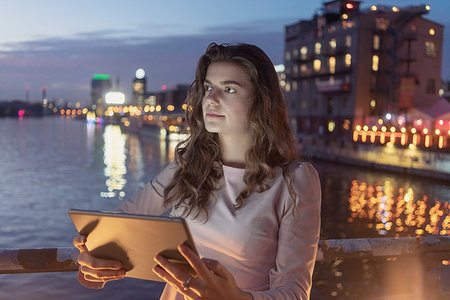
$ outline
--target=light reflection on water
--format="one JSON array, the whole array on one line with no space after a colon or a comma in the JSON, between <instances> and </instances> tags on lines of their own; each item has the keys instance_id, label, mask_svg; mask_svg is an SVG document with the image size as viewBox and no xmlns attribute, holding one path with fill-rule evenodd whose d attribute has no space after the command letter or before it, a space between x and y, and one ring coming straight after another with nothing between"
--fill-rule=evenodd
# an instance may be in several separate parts
<instances>
[{"instance_id":1,"label":"light reflection on water","mask_svg":"<svg viewBox=\"0 0 450 300\"><path fill-rule=\"evenodd\" d=\"M100 193L102 197L116 197L118 194L121 200L125 195L122 190L126 184L125 174L127 173L126 162L126 150L125 146L126 142L126 136L122 134L120 126L116 125L107 125L104 130L103 138L104 140L104 174L106 177L105 183L107 188L107 192ZM92 124L88 124L88 126L95 126Z\"/></svg>"},{"instance_id":2,"label":"light reflection on water","mask_svg":"<svg viewBox=\"0 0 450 300\"><path fill-rule=\"evenodd\" d=\"M382 183L370 183L353 179L348 200L351 214L347 221L351 223L358 219L366 219L368 228L374 230L380 235L385 236L418 236L426 234L440 235L447 236L450 228L449 203L438 199L434 201L428 199L428 195L415 190L413 187L395 186L387 179Z\"/></svg>"}]
</instances>

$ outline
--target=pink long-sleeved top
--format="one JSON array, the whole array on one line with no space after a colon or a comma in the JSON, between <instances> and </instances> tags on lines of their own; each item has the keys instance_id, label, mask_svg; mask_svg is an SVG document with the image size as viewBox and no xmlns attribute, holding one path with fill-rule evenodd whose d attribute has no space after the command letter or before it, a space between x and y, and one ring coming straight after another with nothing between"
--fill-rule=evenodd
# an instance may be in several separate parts
<instances>
[{"instance_id":1,"label":"pink long-sleeved top","mask_svg":"<svg viewBox=\"0 0 450 300\"><path fill-rule=\"evenodd\" d=\"M294 161L289 166L287 173L288 182L283 176L281 168L276 168L276 175L269 183L271 187L262 193L253 192L240 209L234 210L233 203L245 185L242 179L246 170L223 165L224 175L220 183L222 188L214 192L217 199L208 204L208 219L206 223L186 218L200 256L217 260L233 274L239 287L251 293L254 300L273 299L309 299L313 271L319 237L320 222L321 188L317 172L311 164ZM176 165L170 164L137 194L116 209L121 212L142 214L159 215L169 212L173 216L178 216L182 212L171 208L167 208L162 205L164 189L173 177ZM169 300L185 299L182 295L167 284L160 299ZM288 185L289 179L296 196L295 203L289 192Z\"/></svg>"}]
</instances>

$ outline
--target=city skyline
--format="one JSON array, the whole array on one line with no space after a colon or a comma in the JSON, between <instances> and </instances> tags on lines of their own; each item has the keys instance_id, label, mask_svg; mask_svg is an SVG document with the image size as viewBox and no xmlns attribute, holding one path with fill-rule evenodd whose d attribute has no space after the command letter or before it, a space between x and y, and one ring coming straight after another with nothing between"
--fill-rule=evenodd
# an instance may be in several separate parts
<instances>
[{"instance_id":1,"label":"city skyline","mask_svg":"<svg viewBox=\"0 0 450 300\"><path fill-rule=\"evenodd\" d=\"M11 24L7 31L3 29L0 45L0 100L25 99L26 87L30 87L29 96L31 101L40 100L42 87L46 87L48 99L61 98L69 102L79 102L83 105L90 103L90 81L94 73L106 73L111 75L113 83L120 76L120 87L129 97L131 93L131 84L136 68L144 68L147 73L148 90L158 91L162 85L171 86L178 83L190 83L193 78L196 62L210 42L247 42L256 44L266 51L275 64L283 63L285 26L296 22L301 19L311 19L314 13L319 13L322 1L317 0L304 3L300 1L285 1L283 7L278 3L269 3L262 5L256 0L241 2L236 1L199 3L179 3L168 1L164 3L136 0L125 3L118 1L98 1L94 3L85 1L67 4L47 0L46 6L26 0L19 3L4 4L0 15L5 23ZM450 22L444 15L450 6L449 2L434 0L424 2L416 0L388 1L362 1L363 10L373 4L396 5L401 6L429 4L432 10L424 17L445 26L444 35L442 79L450 80Z\"/></svg>"}]
</instances>

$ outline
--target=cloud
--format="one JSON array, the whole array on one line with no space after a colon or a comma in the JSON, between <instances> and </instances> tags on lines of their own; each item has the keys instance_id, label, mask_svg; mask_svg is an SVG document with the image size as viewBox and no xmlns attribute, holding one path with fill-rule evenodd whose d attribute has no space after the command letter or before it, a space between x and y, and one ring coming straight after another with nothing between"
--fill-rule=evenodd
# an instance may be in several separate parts
<instances>
[{"instance_id":1,"label":"cloud","mask_svg":"<svg viewBox=\"0 0 450 300\"><path fill-rule=\"evenodd\" d=\"M29 85L31 99L39 100L42 86L47 86L47 93L49 98L67 98L73 101L90 102L89 86L91 78L94 73L107 73L115 77L120 75L121 86L127 94L131 94L131 84L136 68L143 67L147 72L148 90L158 90L163 83L169 86L179 83L190 83L193 79L195 66L199 57L211 42L247 42L256 44L263 48L276 63L281 63L283 44L283 27L276 31L266 31L243 24L232 28L228 26L207 28L200 33L192 35L153 37L134 35L127 35L128 31L107 31L85 32L69 37L48 38L18 43L2 45L2 49L8 49L8 51L0 50L0 99L23 97L25 87Z\"/></svg>"}]
</instances>

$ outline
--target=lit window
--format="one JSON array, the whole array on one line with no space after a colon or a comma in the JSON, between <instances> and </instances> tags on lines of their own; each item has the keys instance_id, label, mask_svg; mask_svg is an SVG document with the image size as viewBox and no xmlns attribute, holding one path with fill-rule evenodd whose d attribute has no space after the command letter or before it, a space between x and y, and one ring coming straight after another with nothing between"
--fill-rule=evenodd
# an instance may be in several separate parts
<instances>
[{"instance_id":1,"label":"lit window","mask_svg":"<svg viewBox=\"0 0 450 300\"><path fill-rule=\"evenodd\" d=\"M389 20L388 20L384 18L377 18L376 21L376 29L381 30L387 30L389 26Z\"/></svg>"},{"instance_id":2,"label":"lit window","mask_svg":"<svg viewBox=\"0 0 450 300\"><path fill-rule=\"evenodd\" d=\"M380 36L378 35L374 35L373 38L373 50L379 50L380 46Z\"/></svg>"},{"instance_id":3,"label":"lit window","mask_svg":"<svg viewBox=\"0 0 450 300\"><path fill-rule=\"evenodd\" d=\"M329 70L331 74L334 74L335 73L336 61L335 57L330 57L328 61L329 65Z\"/></svg>"},{"instance_id":4,"label":"lit window","mask_svg":"<svg viewBox=\"0 0 450 300\"><path fill-rule=\"evenodd\" d=\"M308 50L306 46L302 46L304 47L301 47L300 51L301 55L301 59L305 60L306 58L307 60L307 56Z\"/></svg>"},{"instance_id":5,"label":"lit window","mask_svg":"<svg viewBox=\"0 0 450 300\"><path fill-rule=\"evenodd\" d=\"M306 64L302 64L301 66L300 64L300 72L302 73L306 73L308 72L308 68Z\"/></svg>"},{"instance_id":6,"label":"lit window","mask_svg":"<svg viewBox=\"0 0 450 300\"><path fill-rule=\"evenodd\" d=\"M290 86L290 82L286 82L285 87L286 92L290 92L291 88Z\"/></svg>"},{"instance_id":7,"label":"lit window","mask_svg":"<svg viewBox=\"0 0 450 300\"><path fill-rule=\"evenodd\" d=\"M286 61L290 61L291 57L291 53L288 51L286 51L285 57Z\"/></svg>"},{"instance_id":8,"label":"lit window","mask_svg":"<svg viewBox=\"0 0 450 300\"><path fill-rule=\"evenodd\" d=\"M335 124L336 125L334 121L329 121L328 124L328 130L329 132L333 132L335 128Z\"/></svg>"},{"instance_id":9,"label":"lit window","mask_svg":"<svg viewBox=\"0 0 450 300\"><path fill-rule=\"evenodd\" d=\"M329 46L334 49L335 47L336 49L336 40L337 39L333 38L329 41Z\"/></svg>"},{"instance_id":10,"label":"lit window","mask_svg":"<svg viewBox=\"0 0 450 300\"><path fill-rule=\"evenodd\" d=\"M298 82L297 81L293 81L292 84L292 89L293 91L297 91L298 87Z\"/></svg>"},{"instance_id":11,"label":"lit window","mask_svg":"<svg viewBox=\"0 0 450 300\"><path fill-rule=\"evenodd\" d=\"M434 42L430 42L428 41L426 42L425 43L425 55L431 57L437 57L437 53L436 46Z\"/></svg>"},{"instance_id":12,"label":"lit window","mask_svg":"<svg viewBox=\"0 0 450 300\"><path fill-rule=\"evenodd\" d=\"M345 39L345 46L347 47L351 47L351 42L352 40L350 35L347 35Z\"/></svg>"},{"instance_id":13,"label":"lit window","mask_svg":"<svg viewBox=\"0 0 450 300\"><path fill-rule=\"evenodd\" d=\"M346 54L345 57L345 65L346 67L350 67L351 65L351 54Z\"/></svg>"},{"instance_id":14,"label":"lit window","mask_svg":"<svg viewBox=\"0 0 450 300\"><path fill-rule=\"evenodd\" d=\"M349 21L343 20L342 23L342 27L343 29L347 29L355 27L355 22L353 21Z\"/></svg>"},{"instance_id":15,"label":"lit window","mask_svg":"<svg viewBox=\"0 0 450 300\"><path fill-rule=\"evenodd\" d=\"M435 30L432 28L430 29L429 30L429 34L432 36L436 35L435 34Z\"/></svg>"},{"instance_id":16,"label":"lit window","mask_svg":"<svg viewBox=\"0 0 450 300\"><path fill-rule=\"evenodd\" d=\"M373 55L372 58L372 70L374 71L378 71L379 67L379 59L378 55Z\"/></svg>"},{"instance_id":17,"label":"lit window","mask_svg":"<svg viewBox=\"0 0 450 300\"><path fill-rule=\"evenodd\" d=\"M321 60L317 59L315 59L313 63L314 69L317 72L319 72L321 68Z\"/></svg>"},{"instance_id":18,"label":"lit window","mask_svg":"<svg viewBox=\"0 0 450 300\"><path fill-rule=\"evenodd\" d=\"M321 52L321 43L317 42L316 44L315 42L315 54L320 54Z\"/></svg>"}]
</instances>

